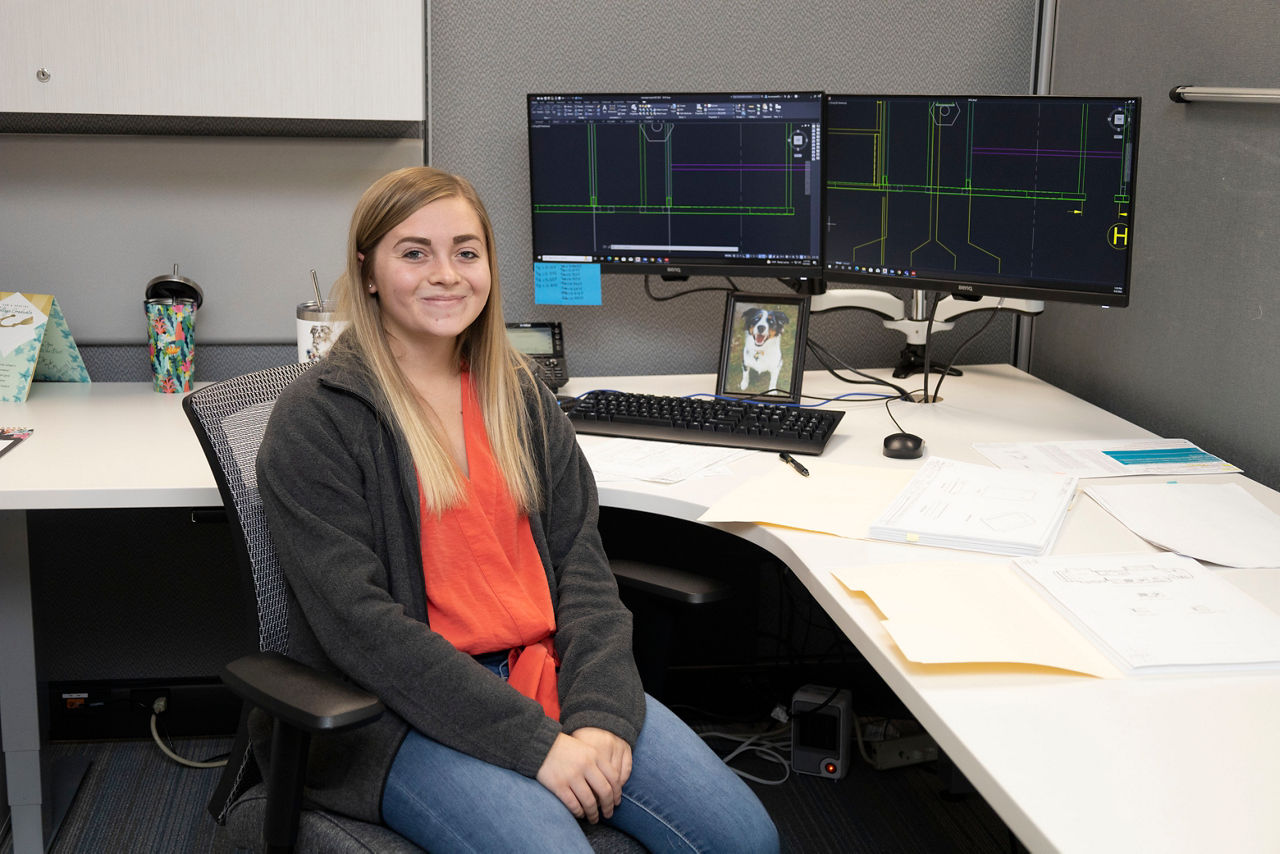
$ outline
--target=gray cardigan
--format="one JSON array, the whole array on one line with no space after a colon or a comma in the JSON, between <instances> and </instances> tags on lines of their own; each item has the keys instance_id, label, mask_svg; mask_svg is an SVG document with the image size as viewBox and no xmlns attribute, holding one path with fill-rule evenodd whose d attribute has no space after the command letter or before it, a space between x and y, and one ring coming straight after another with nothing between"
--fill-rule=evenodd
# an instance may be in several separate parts
<instances>
[{"instance_id":1,"label":"gray cardigan","mask_svg":"<svg viewBox=\"0 0 1280 854\"><path fill-rule=\"evenodd\" d=\"M534 777L557 734L588 726L604 728L634 745L644 718L644 695L631 651L631 615L622 605L597 530L596 485L570 425L547 390L527 384L525 394L543 492L542 508L531 520L532 535L545 567L556 618L561 722L547 718L539 707L428 627L422 559L416 474L403 435L382 415L381 396L346 336L320 365L299 377L277 400L257 461L258 483L275 548L291 590L289 655L322 670L341 674L380 698L388 710L378 721L347 733L313 740L306 795L313 804L365 820L379 821L382 790L390 765L409 727L451 748ZM259 747L265 734L259 724L254 747Z\"/></svg>"}]
</instances>

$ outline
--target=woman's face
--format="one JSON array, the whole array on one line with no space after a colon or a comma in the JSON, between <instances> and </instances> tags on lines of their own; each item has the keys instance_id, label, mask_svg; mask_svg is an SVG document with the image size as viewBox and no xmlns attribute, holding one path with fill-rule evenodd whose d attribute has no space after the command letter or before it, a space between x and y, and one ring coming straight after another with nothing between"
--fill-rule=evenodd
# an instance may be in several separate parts
<instances>
[{"instance_id":1,"label":"woman's face","mask_svg":"<svg viewBox=\"0 0 1280 854\"><path fill-rule=\"evenodd\" d=\"M454 341L479 316L487 301L491 286L488 252L479 218L469 203L461 197L447 197L425 205L386 234L371 251L371 257L359 259L366 265L368 285L380 301L382 325L390 337L408 346Z\"/></svg>"}]
</instances>

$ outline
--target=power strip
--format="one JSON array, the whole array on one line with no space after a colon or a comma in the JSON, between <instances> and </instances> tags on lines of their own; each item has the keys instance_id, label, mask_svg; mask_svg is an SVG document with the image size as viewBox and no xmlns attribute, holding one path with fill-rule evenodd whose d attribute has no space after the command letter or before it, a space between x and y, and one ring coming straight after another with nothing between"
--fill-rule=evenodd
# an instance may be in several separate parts
<instances>
[{"instance_id":1,"label":"power strip","mask_svg":"<svg viewBox=\"0 0 1280 854\"><path fill-rule=\"evenodd\" d=\"M936 760L938 756L938 748L936 743L929 735L923 733L885 741L865 743L872 766L878 770L886 770Z\"/></svg>"}]
</instances>

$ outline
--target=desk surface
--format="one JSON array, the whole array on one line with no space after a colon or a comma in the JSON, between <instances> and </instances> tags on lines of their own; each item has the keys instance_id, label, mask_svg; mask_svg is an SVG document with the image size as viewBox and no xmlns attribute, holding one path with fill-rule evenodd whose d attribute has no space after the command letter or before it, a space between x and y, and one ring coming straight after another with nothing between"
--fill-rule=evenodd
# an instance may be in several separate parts
<instances>
[{"instance_id":1,"label":"desk surface","mask_svg":"<svg viewBox=\"0 0 1280 854\"><path fill-rule=\"evenodd\" d=\"M1274 768L1280 745L1273 709L1280 707L1280 673L1203 674L1103 680L1029 667L920 666L906 661L883 629L869 600L846 593L829 571L842 566L918 559L921 547L868 542L751 524L724 524L720 527L764 547L784 561L1021 840L1034 852L1280 851L1280 821L1272 816L1280 795L1280 778ZM39 385L25 404L0 404L0 424L36 428L35 436L0 460L0 511L48 508L215 505L221 502L177 397L153 393L149 384ZM1007 366L977 366L947 380L938 405L891 404L901 426L926 438L928 454L983 463L972 442L1148 437L1151 433ZM674 484L604 483L600 490L602 504L694 520L726 490L778 463L776 455L759 453L734 462L729 475ZM824 455L843 463L919 467L920 461L889 461L880 454L882 436L895 431L881 403L841 404L848 412ZM1081 500L1068 514L1055 553L1151 550L1091 502ZM576 378L562 392L573 394L599 386L670 395L711 390L715 376ZM1222 570L1225 576L1276 608L1280 603L1280 571ZM805 375L805 392L828 395L872 388L841 384L819 372ZM1280 495L1237 474L1202 477L1239 483L1280 513ZM925 548L931 558L956 553ZM584 435L583 445L605 439Z\"/></svg>"},{"instance_id":2,"label":"desk surface","mask_svg":"<svg viewBox=\"0 0 1280 854\"><path fill-rule=\"evenodd\" d=\"M1023 666L915 665L901 656L868 598L848 594L830 572L843 566L965 556L948 550L851 540L770 526L716 524L765 548L783 560L1026 846L1032 851L1095 852L1280 851L1280 823L1272 812L1280 797L1280 776L1274 772L1280 741L1273 710L1280 706L1280 673L1266 672L1154 676L1106 680ZM890 404L901 427L925 437L929 454L986 464L972 442L1144 438L1153 434L1008 366L978 366L946 381L938 405ZM672 485L602 483L601 503L694 520L727 489L778 464L775 455L761 453L735 463L730 478L705 478ZM891 461L881 454L882 437L896 430L880 403L853 403L823 456L845 464L917 468L923 461ZM1092 501L1077 501L1064 524L1054 554L1153 551ZM714 388L714 376L692 377L591 378L572 381L561 393L574 394L596 387L680 395ZM1280 611L1280 572L1273 570L1218 570L1226 577ZM1280 495L1237 474L1197 477L1197 482L1235 481L1279 513ZM805 375L805 393L835 395L855 388L816 373ZM603 439L584 435L583 446Z\"/></svg>"},{"instance_id":3,"label":"desk surface","mask_svg":"<svg viewBox=\"0 0 1280 854\"><path fill-rule=\"evenodd\" d=\"M34 383L26 403L0 403L0 425L34 428L35 434L0 459L0 510L191 506L218 506L222 503L205 457L181 407L182 395L153 392L150 383Z\"/></svg>"}]
</instances>

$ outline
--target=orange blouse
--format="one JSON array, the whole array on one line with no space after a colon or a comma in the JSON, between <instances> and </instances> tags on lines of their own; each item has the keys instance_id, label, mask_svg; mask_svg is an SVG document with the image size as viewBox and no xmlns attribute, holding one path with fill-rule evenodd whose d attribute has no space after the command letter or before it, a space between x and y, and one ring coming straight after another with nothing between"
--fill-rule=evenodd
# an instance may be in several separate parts
<instances>
[{"instance_id":1,"label":"orange blouse","mask_svg":"<svg viewBox=\"0 0 1280 854\"><path fill-rule=\"evenodd\" d=\"M467 371L461 376L463 422L469 476L466 480L465 501L437 516L422 505L421 543L430 627L461 651L473 655L509 649L510 684L521 693L539 702L549 717L560 719L554 644L555 619L546 572L533 540L528 517L514 502L490 449L480 406Z\"/></svg>"}]
</instances>

